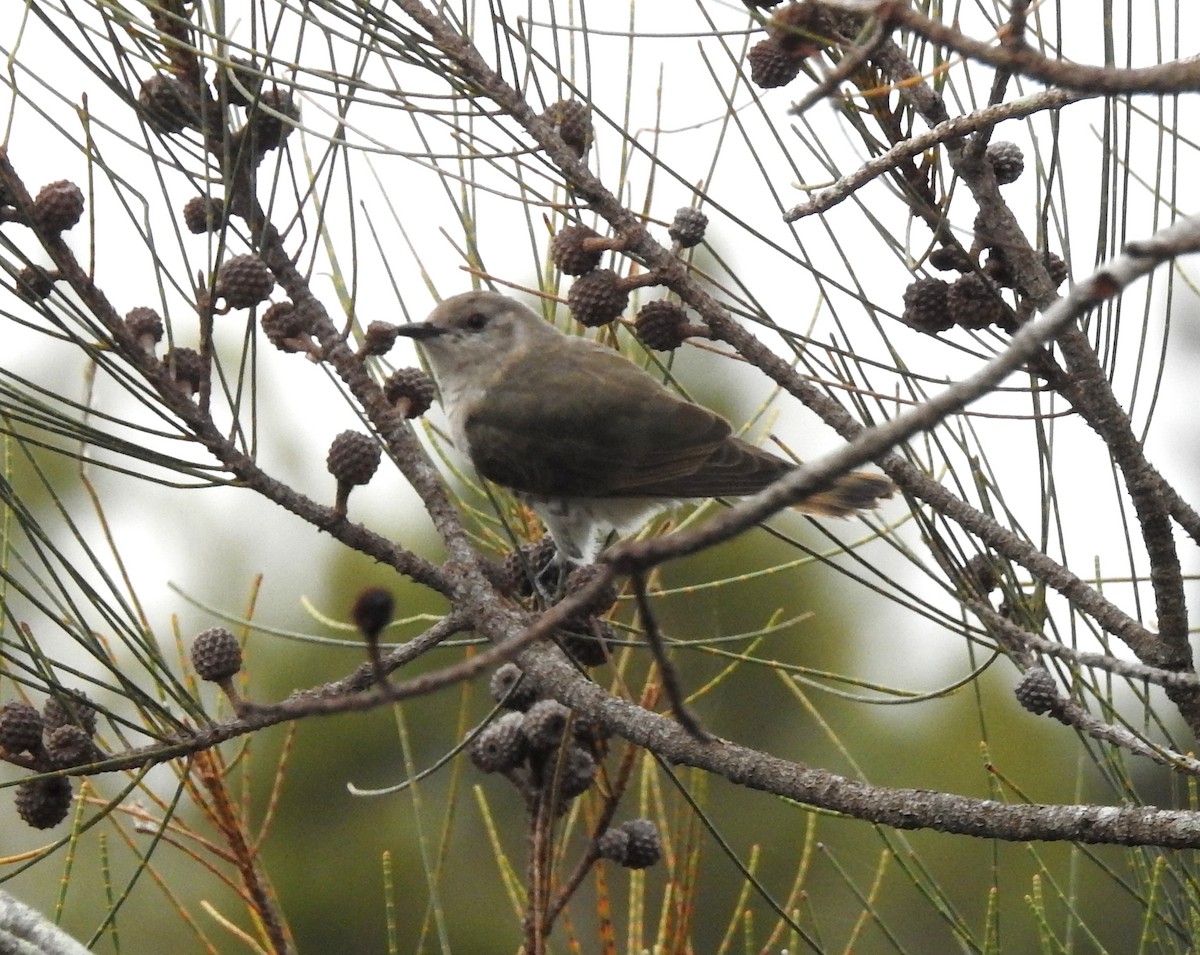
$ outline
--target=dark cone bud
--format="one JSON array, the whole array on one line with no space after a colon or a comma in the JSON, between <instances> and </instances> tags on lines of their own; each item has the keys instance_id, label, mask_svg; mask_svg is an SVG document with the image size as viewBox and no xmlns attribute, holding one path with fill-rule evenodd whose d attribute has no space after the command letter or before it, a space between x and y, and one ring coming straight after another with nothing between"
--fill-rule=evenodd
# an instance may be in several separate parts
<instances>
[{"instance_id":1,"label":"dark cone bud","mask_svg":"<svg viewBox=\"0 0 1200 955\"><path fill-rule=\"evenodd\" d=\"M225 221L225 209L223 201L218 198L207 196L195 196L187 201L183 208L183 218L185 226L191 234L200 234L216 232L221 228Z\"/></svg>"},{"instance_id":2,"label":"dark cone bud","mask_svg":"<svg viewBox=\"0 0 1200 955\"><path fill-rule=\"evenodd\" d=\"M360 632L367 641L376 642L380 634L393 618L395 603L392 593L387 589L380 587L371 587L362 591L355 600L351 612L351 616Z\"/></svg>"},{"instance_id":3,"label":"dark cone bud","mask_svg":"<svg viewBox=\"0 0 1200 955\"><path fill-rule=\"evenodd\" d=\"M284 352L312 352L317 348L311 336L311 326L307 319L305 311L296 307L291 301L285 300L271 305L263 312L260 322L264 333L273 346Z\"/></svg>"},{"instance_id":4,"label":"dark cone bud","mask_svg":"<svg viewBox=\"0 0 1200 955\"><path fill-rule=\"evenodd\" d=\"M951 286L947 295L946 305L948 314L958 326L970 329L980 329L1003 323L1008 313L999 295L997 286L984 276L974 273L959 276Z\"/></svg>"},{"instance_id":5,"label":"dark cone bud","mask_svg":"<svg viewBox=\"0 0 1200 955\"><path fill-rule=\"evenodd\" d=\"M566 733L571 712L569 708L554 700L546 699L537 702L522 714L521 731L531 751L539 753L549 752L558 746Z\"/></svg>"},{"instance_id":6,"label":"dark cone bud","mask_svg":"<svg viewBox=\"0 0 1200 955\"><path fill-rule=\"evenodd\" d=\"M502 715L480 731L469 746L468 755L477 768L486 773L511 771L519 767L525 758L527 747L526 740L522 732L523 714L516 712L510 712Z\"/></svg>"},{"instance_id":7,"label":"dark cone bud","mask_svg":"<svg viewBox=\"0 0 1200 955\"><path fill-rule=\"evenodd\" d=\"M608 742L613 734L601 723L577 714L572 724L572 735L575 742L590 751L597 760L602 759L608 748Z\"/></svg>"},{"instance_id":8,"label":"dark cone bud","mask_svg":"<svg viewBox=\"0 0 1200 955\"><path fill-rule=\"evenodd\" d=\"M999 584L999 577L993 560L988 554L982 553L973 556L965 563L963 574L965 579L979 594L986 595L995 590Z\"/></svg>"},{"instance_id":9,"label":"dark cone bud","mask_svg":"<svg viewBox=\"0 0 1200 955\"><path fill-rule=\"evenodd\" d=\"M1044 259L1049 277L1056 288L1060 287L1068 277L1068 269L1064 260L1060 257L1052 253L1044 253Z\"/></svg>"},{"instance_id":10,"label":"dark cone bud","mask_svg":"<svg viewBox=\"0 0 1200 955\"><path fill-rule=\"evenodd\" d=\"M95 733L97 722L97 711L84 694L77 691L48 697L43 706L42 717L46 728L51 730L68 725L80 727L90 736Z\"/></svg>"},{"instance_id":11,"label":"dark cone bud","mask_svg":"<svg viewBox=\"0 0 1200 955\"><path fill-rule=\"evenodd\" d=\"M561 646L581 667L591 668L603 665L609 661L608 646L614 635L612 627L608 621L596 618L590 618L586 620L575 622L569 630L560 631Z\"/></svg>"},{"instance_id":12,"label":"dark cone bud","mask_svg":"<svg viewBox=\"0 0 1200 955\"><path fill-rule=\"evenodd\" d=\"M516 663L508 662L499 667L491 676L489 682L489 693L494 701L508 709L518 711L525 711L537 701L537 692L529 680L523 679L524 673Z\"/></svg>"},{"instance_id":13,"label":"dark cone bud","mask_svg":"<svg viewBox=\"0 0 1200 955\"><path fill-rule=\"evenodd\" d=\"M253 104L249 124L254 149L261 153L280 147L293 130L300 117L300 111L289 92L280 88L274 88L262 92L257 102Z\"/></svg>"},{"instance_id":14,"label":"dark cone bud","mask_svg":"<svg viewBox=\"0 0 1200 955\"><path fill-rule=\"evenodd\" d=\"M776 13L767 23L767 38L754 45L748 53L752 82L764 89L781 87L792 81L799 73L805 59L817 52L828 42L826 38L833 30L829 16L817 3L790 3Z\"/></svg>"},{"instance_id":15,"label":"dark cone bud","mask_svg":"<svg viewBox=\"0 0 1200 955\"><path fill-rule=\"evenodd\" d=\"M610 579L601 590L579 609L578 616L583 617L597 616L606 613L617 600L619 589L615 581ZM568 576L565 583L565 594L571 596L585 589L602 574L602 566L595 564L577 566Z\"/></svg>"},{"instance_id":16,"label":"dark cone bud","mask_svg":"<svg viewBox=\"0 0 1200 955\"><path fill-rule=\"evenodd\" d=\"M597 841L597 849L600 857L620 864L626 855L629 841L629 835L622 826L607 828Z\"/></svg>"},{"instance_id":17,"label":"dark cone bud","mask_svg":"<svg viewBox=\"0 0 1200 955\"><path fill-rule=\"evenodd\" d=\"M68 180L59 180L43 186L34 200L32 211L32 221L37 228L46 233L56 235L71 228L79 222L84 210L84 196L79 187Z\"/></svg>"},{"instance_id":18,"label":"dark cone bud","mask_svg":"<svg viewBox=\"0 0 1200 955\"><path fill-rule=\"evenodd\" d=\"M948 308L949 284L940 279L930 277L917 279L908 285L903 294L904 308L901 318L903 322L916 330L932 334L944 331L952 327L954 323Z\"/></svg>"},{"instance_id":19,"label":"dark cone bud","mask_svg":"<svg viewBox=\"0 0 1200 955\"><path fill-rule=\"evenodd\" d=\"M760 41L753 45L748 52L747 57L750 68L751 81L761 89L771 89L785 86L799 75L803 59L791 55L776 42L769 38Z\"/></svg>"},{"instance_id":20,"label":"dark cone bud","mask_svg":"<svg viewBox=\"0 0 1200 955\"><path fill-rule=\"evenodd\" d=\"M787 5L773 15L766 25L768 37L790 55L798 59L803 59L819 51L825 44L833 28L829 13L817 2L796 2Z\"/></svg>"},{"instance_id":21,"label":"dark cone bud","mask_svg":"<svg viewBox=\"0 0 1200 955\"><path fill-rule=\"evenodd\" d=\"M998 250L999 243L995 235L990 215L981 210L976 213L973 223L973 230L975 246L980 249Z\"/></svg>"},{"instance_id":22,"label":"dark cone bud","mask_svg":"<svg viewBox=\"0 0 1200 955\"><path fill-rule=\"evenodd\" d=\"M436 395L436 386L432 378L419 368L411 367L396 370L384 383L384 393L387 400L395 407L401 406L405 417L410 419L422 416L429 410Z\"/></svg>"},{"instance_id":23,"label":"dark cone bud","mask_svg":"<svg viewBox=\"0 0 1200 955\"><path fill-rule=\"evenodd\" d=\"M929 255L927 260L930 266L939 271L953 271L961 273L973 270L974 264L969 254L958 245L945 245L933 250Z\"/></svg>"},{"instance_id":24,"label":"dark cone bud","mask_svg":"<svg viewBox=\"0 0 1200 955\"><path fill-rule=\"evenodd\" d=\"M81 765L93 761L98 755L96 748L86 730L79 726L71 725L62 725L52 729L48 727L43 737L43 746L47 756L57 768Z\"/></svg>"},{"instance_id":25,"label":"dark cone bud","mask_svg":"<svg viewBox=\"0 0 1200 955\"><path fill-rule=\"evenodd\" d=\"M594 129L591 121L590 112L586 105L576 99L556 101L541 114L541 118L555 129L566 145L581 159L587 154L594 138Z\"/></svg>"},{"instance_id":26,"label":"dark cone bud","mask_svg":"<svg viewBox=\"0 0 1200 955\"><path fill-rule=\"evenodd\" d=\"M604 250L599 248L587 248L584 244L586 240L599 238L599 234L589 227L582 225L570 225L562 228L553 237L550 247L550 256L559 269L565 274L575 276L583 275L597 268L603 257Z\"/></svg>"},{"instance_id":27,"label":"dark cone bud","mask_svg":"<svg viewBox=\"0 0 1200 955\"><path fill-rule=\"evenodd\" d=\"M643 869L655 865L662 857L662 846L657 827L651 820L642 818L627 821L620 827L628 836L624 856L618 861L620 865L632 869Z\"/></svg>"},{"instance_id":28,"label":"dark cone bud","mask_svg":"<svg viewBox=\"0 0 1200 955\"><path fill-rule=\"evenodd\" d=\"M381 462L382 452L378 442L366 434L347 430L337 435L331 444L327 457L327 469L339 483L354 486L368 484Z\"/></svg>"},{"instance_id":29,"label":"dark cone bud","mask_svg":"<svg viewBox=\"0 0 1200 955\"><path fill-rule=\"evenodd\" d=\"M611 322L620 316L628 305L630 295L622 286L619 277L610 269L596 269L576 279L568 293L568 306L579 323L588 327L598 327Z\"/></svg>"},{"instance_id":30,"label":"dark cone bud","mask_svg":"<svg viewBox=\"0 0 1200 955\"><path fill-rule=\"evenodd\" d=\"M986 156L991 164L998 184L1002 185L1014 182L1020 177L1024 170L1024 158L1022 150L1016 143L1005 141L991 142L986 149Z\"/></svg>"},{"instance_id":31,"label":"dark cone bud","mask_svg":"<svg viewBox=\"0 0 1200 955\"><path fill-rule=\"evenodd\" d=\"M1032 713L1040 715L1058 707L1059 699L1056 684L1048 669L1040 665L1035 665L1026 670L1015 689L1014 694L1021 706Z\"/></svg>"},{"instance_id":32,"label":"dark cone bud","mask_svg":"<svg viewBox=\"0 0 1200 955\"><path fill-rule=\"evenodd\" d=\"M562 799L573 799L581 795L591 787L598 770L598 765L591 752L573 743L551 757L545 767L546 777L543 784L549 786L557 782L557 792Z\"/></svg>"},{"instance_id":33,"label":"dark cone bud","mask_svg":"<svg viewBox=\"0 0 1200 955\"><path fill-rule=\"evenodd\" d=\"M70 781L65 777L54 777L27 780L17 785L15 801L18 813L22 820L35 829L46 829L54 827L64 820L69 812L72 799L72 790Z\"/></svg>"},{"instance_id":34,"label":"dark cone bud","mask_svg":"<svg viewBox=\"0 0 1200 955\"><path fill-rule=\"evenodd\" d=\"M552 565L557 555L557 550L552 539L548 534L536 541L521 544L517 550L507 553L501 569L501 589L508 595L519 597L529 597L535 592L534 581L540 578Z\"/></svg>"},{"instance_id":35,"label":"dark cone bud","mask_svg":"<svg viewBox=\"0 0 1200 955\"><path fill-rule=\"evenodd\" d=\"M228 307L233 309L250 308L264 301L275 286L275 278L265 263L257 255L245 254L231 257L222 263L217 272L215 287L216 296L224 299Z\"/></svg>"},{"instance_id":36,"label":"dark cone bud","mask_svg":"<svg viewBox=\"0 0 1200 955\"><path fill-rule=\"evenodd\" d=\"M201 125L201 106L198 93L188 87L174 76L160 73L150 77L141 86L138 99L139 105L148 124L164 134L178 133L187 128L199 129Z\"/></svg>"},{"instance_id":37,"label":"dark cone bud","mask_svg":"<svg viewBox=\"0 0 1200 955\"><path fill-rule=\"evenodd\" d=\"M230 57L230 65L226 70L224 93L227 102L231 105L241 107L249 106L259 96L263 80L262 69L251 59Z\"/></svg>"},{"instance_id":38,"label":"dark cone bud","mask_svg":"<svg viewBox=\"0 0 1200 955\"><path fill-rule=\"evenodd\" d=\"M207 377L208 372L206 363L202 355L194 349L184 347L171 349L164 358L164 362L171 368L173 377L179 387L190 395L195 395L200 391L202 383Z\"/></svg>"},{"instance_id":39,"label":"dark cone bud","mask_svg":"<svg viewBox=\"0 0 1200 955\"><path fill-rule=\"evenodd\" d=\"M35 304L47 298L52 292L59 273L49 271L39 266L29 266L20 270L16 277L14 291L19 298L30 304Z\"/></svg>"},{"instance_id":40,"label":"dark cone bud","mask_svg":"<svg viewBox=\"0 0 1200 955\"><path fill-rule=\"evenodd\" d=\"M668 235L675 244L681 248L689 248L699 244L704 238L708 223L708 216L698 208L687 206L678 209L671 225L668 230Z\"/></svg>"},{"instance_id":41,"label":"dark cone bud","mask_svg":"<svg viewBox=\"0 0 1200 955\"><path fill-rule=\"evenodd\" d=\"M0 746L6 751L13 754L22 752L37 753L42 746L43 718L33 706L21 700L11 700L0 706Z\"/></svg>"},{"instance_id":42,"label":"dark cone bud","mask_svg":"<svg viewBox=\"0 0 1200 955\"><path fill-rule=\"evenodd\" d=\"M124 319L124 324L129 333L135 338L147 353L153 354L156 344L161 341L164 335L164 324L162 319L156 311L148 307L135 307L128 312Z\"/></svg>"},{"instance_id":43,"label":"dark cone bud","mask_svg":"<svg viewBox=\"0 0 1200 955\"><path fill-rule=\"evenodd\" d=\"M1013 289L1016 285L1016 279L1004 255L997 249L993 249L989 254L988 258L984 264L982 271L986 277L1001 287Z\"/></svg>"},{"instance_id":44,"label":"dark cone bud","mask_svg":"<svg viewBox=\"0 0 1200 955\"><path fill-rule=\"evenodd\" d=\"M671 351L681 346L691 332L691 327L687 319L687 313L681 305L664 299L647 302L639 311L635 320L635 334L647 347L660 351Z\"/></svg>"},{"instance_id":45,"label":"dark cone bud","mask_svg":"<svg viewBox=\"0 0 1200 955\"><path fill-rule=\"evenodd\" d=\"M227 628L215 627L202 632L195 637L191 649L191 661L198 676L203 680L219 683L229 680L242 669L242 650L236 638Z\"/></svg>"},{"instance_id":46,"label":"dark cone bud","mask_svg":"<svg viewBox=\"0 0 1200 955\"><path fill-rule=\"evenodd\" d=\"M379 636L392 619L395 607L394 597L390 591L381 587L371 587L362 591L355 600L351 610L351 616L367 644L368 656L374 671L376 682L381 686L387 686L387 669L379 648Z\"/></svg>"},{"instance_id":47,"label":"dark cone bud","mask_svg":"<svg viewBox=\"0 0 1200 955\"><path fill-rule=\"evenodd\" d=\"M387 354L394 345L398 335L398 327L391 323L380 321L373 321L367 326L359 352L359 356L381 356Z\"/></svg>"}]
</instances>

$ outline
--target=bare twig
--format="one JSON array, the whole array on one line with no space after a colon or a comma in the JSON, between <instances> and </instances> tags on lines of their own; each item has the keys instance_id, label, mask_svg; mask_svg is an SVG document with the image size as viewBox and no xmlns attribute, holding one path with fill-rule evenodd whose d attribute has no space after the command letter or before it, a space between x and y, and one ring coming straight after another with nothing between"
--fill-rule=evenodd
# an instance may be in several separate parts
<instances>
[{"instance_id":1,"label":"bare twig","mask_svg":"<svg viewBox=\"0 0 1200 955\"><path fill-rule=\"evenodd\" d=\"M827 211L856 193L862 186L896 168L902 161L919 155L929 149L979 130L988 129L1003 121L1027 116L1050 109L1056 109L1087 98L1086 94L1055 89L1033 94L1012 102L985 107L968 114L954 117L938 124L926 132L916 134L866 162L856 170L785 213L784 220L790 222L815 214Z\"/></svg>"},{"instance_id":2,"label":"bare twig","mask_svg":"<svg viewBox=\"0 0 1200 955\"><path fill-rule=\"evenodd\" d=\"M1190 57L1144 68L1121 68L1109 65L1093 66L1045 57L1025 44L996 44L971 38L957 29L925 16L909 4L898 0L881 0L874 8L875 15L889 27L899 27L916 33L933 43L944 47L969 59L1041 81L1048 85L1081 91L1091 95L1150 94L1166 94L1194 92L1200 88L1200 57Z\"/></svg>"}]
</instances>

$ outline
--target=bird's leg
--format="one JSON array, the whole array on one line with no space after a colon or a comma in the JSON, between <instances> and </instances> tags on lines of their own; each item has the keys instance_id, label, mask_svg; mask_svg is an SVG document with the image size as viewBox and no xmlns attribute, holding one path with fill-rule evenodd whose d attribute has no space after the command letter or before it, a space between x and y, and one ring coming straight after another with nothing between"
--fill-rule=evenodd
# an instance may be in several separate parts
<instances>
[{"instance_id":1,"label":"bird's leg","mask_svg":"<svg viewBox=\"0 0 1200 955\"><path fill-rule=\"evenodd\" d=\"M658 667L663 690L679 724L696 740L703 743L710 742L715 739L702 725L686 703L677 670L668 656L647 598L644 578L641 573L635 573L631 578L646 640L653 654Z\"/></svg>"},{"instance_id":2,"label":"bird's leg","mask_svg":"<svg viewBox=\"0 0 1200 955\"><path fill-rule=\"evenodd\" d=\"M560 601L566 592L566 582L572 570L579 565L564 555L560 550L556 550L555 557L534 575L533 586L536 592L544 601L546 606L551 606Z\"/></svg>"}]
</instances>

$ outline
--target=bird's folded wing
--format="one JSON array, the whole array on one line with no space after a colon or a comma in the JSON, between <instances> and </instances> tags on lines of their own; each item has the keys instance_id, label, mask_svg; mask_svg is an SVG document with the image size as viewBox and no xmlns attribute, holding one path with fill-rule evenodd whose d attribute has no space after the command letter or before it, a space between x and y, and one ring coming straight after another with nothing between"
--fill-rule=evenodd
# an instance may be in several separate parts
<instances>
[{"instance_id":1,"label":"bird's folded wing","mask_svg":"<svg viewBox=\"0 0 1200 955\"><path fill-rule=\"evenodd\" d=\"M760 489L790 468L788 463L731 437L728 423L713 412L673 396L651 376L620 355L598 346L583 349L575 342L571 348L514 363L502 387L489 389L489 399L466 418L465 429L473 463L483 476L499 484L528 493L549 496L607 497L696 497L745 494Z\"/></svg>"}]
</instances>

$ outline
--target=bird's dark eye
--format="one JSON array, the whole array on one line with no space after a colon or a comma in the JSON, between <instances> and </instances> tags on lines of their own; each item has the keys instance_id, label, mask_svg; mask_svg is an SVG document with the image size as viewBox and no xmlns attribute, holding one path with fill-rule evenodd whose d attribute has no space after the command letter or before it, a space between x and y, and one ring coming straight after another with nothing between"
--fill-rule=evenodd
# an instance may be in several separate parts
<instances>
[{"instance_id":1,"label":"bird's dark eye","mask_svg":"<svg viewBox=\"0 0 1200 955\"><path fill-rule=\"evenodd\" d=\"M480 311L469 315L465 318L464 323L465 328L471 331L480 331L488 324L488 316Z\"/></svg>"}]
</instances>

